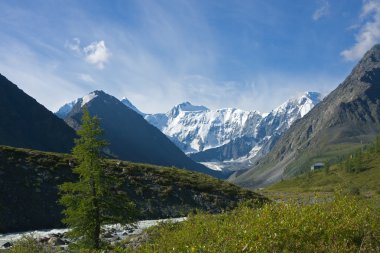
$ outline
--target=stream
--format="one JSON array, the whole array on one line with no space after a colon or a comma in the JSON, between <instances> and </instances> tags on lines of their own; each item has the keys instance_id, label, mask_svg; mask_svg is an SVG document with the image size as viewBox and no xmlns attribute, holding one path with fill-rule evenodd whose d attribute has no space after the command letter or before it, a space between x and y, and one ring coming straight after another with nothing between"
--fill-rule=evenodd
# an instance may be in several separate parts
<instances>
[{"instance_id":1,"label":"stream","mask_svg":"<svg viewBox=\"0 0 380 253\"><path fill-rule=\"evenodd\" d=\"M152 220L145 220L136 222L134 227L128 226L123 226L119 224L109 225L104 226L105 234L109 233L108 234L113 237L117 237L119 241L120 240L124 239L128 236L141 234L143 230L156 225L161 222L181 222L186 220L186 216L181 218L175 218ZM55 229L39 230L22 232L12 233L0 234L0 249L5 249L4 245L8 243L12 243L26 236L31 236L36 239L47 238L57 235L63 234L68 231L67 227L62 229Z\"/></svg>"}]
</instances>

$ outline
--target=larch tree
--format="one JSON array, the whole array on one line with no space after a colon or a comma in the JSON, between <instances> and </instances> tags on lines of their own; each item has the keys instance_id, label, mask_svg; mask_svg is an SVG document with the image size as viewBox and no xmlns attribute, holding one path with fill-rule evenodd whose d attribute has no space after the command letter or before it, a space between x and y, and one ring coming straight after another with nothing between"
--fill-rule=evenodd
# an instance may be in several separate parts
<instances>
[{"instance_id":1,"label":"larch tree","mask_svg":"<svg viewBox=\"0 0 380 253\"><path fill-rule=\"evenodd\" d=\"M107 146L107 142L102 138L104 132L101 128L97 117L91 117L87 109L84 107L81 127L77 132L79 138L75 140L75 146L73 150L73 155L78 165L72 171L79 176L78 182L67 182L59 186L61 197L59 203L64 206L63 215L64 215L63 222L70 228L69 235L76 242L72 245L83 248L96 249L102 248L103 243L101 239L102 225L116 223L121 223L125 224L134 221L136 211L134 203L129 200L125 192L119 190L122 183L116 175L114 171L110 171L107 167L102 156L102 150Z\"/></svg>"}]
</instances>

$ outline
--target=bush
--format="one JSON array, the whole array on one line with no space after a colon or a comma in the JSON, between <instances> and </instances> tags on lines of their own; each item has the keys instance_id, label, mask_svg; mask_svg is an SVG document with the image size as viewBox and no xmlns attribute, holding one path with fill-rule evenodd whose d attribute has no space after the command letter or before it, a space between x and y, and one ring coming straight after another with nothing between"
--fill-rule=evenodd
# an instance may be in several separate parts
<instances>
[{"instance_id":1,"label":"bush","mask_svg":"<svg viewBox=\"0 0 380 253\"><path fill-rule=\"evenodd\" d=\"M151 242L138 248L136 252L278 252L380 252L380 219L375 210L362 206L360 201L352 197L336 196L333 201L307 205L276 203L268 204L260 209L254 209L248 206L242 206L231 212L218 215L199 214L189 217L188 221L178 224L167 224L153 228L149 231Z\"/></svg>"}]
</instances>

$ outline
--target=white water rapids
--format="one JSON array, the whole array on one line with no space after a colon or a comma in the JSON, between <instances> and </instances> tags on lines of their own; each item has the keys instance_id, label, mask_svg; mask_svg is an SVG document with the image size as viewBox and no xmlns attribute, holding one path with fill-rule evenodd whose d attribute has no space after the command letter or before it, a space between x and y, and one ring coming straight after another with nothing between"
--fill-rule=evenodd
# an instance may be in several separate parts
<instances>
[{"instance_id":1,"label":"white water rapids","mask_svg":"<svg viewBox=\"0 0 380 253\"><path fill-rule=\"evenodd\" d=\"M180 222L186 220L185 216L182 218L159 219L157 220L146 220L140 221L135 223L136 227L131 230L119 224L111 225L104 226L106 230L113 230L119 237L123 239L129 235L134 235L142 233L142 231L148 228L156 225L162 222ZM23 232L0 234L0 249L2 249L4 244L8 242L12 243L26 236L31 236L37 239L40 238L48 237L53 234L60 234L64 233L68 231L68 229L50 229L48 230L39 230Z\"/></svg>"}]
</instances>

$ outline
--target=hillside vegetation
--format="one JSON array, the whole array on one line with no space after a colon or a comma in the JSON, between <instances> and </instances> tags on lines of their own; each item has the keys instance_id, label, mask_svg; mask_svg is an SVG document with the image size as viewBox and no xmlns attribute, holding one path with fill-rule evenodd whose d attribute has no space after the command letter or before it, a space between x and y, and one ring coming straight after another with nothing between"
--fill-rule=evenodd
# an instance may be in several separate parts
<instances>
[{"instance_id":1,"label":"hillside vegetation","mask_svg":"<svg viewBox=\"0 0 380 253\"><path fill-rule=\"evenodd\" d=\"M250 200L257 200L259 204L267 200L254 192L242 189L234 185L203 174L180 169L125 162L116 160L106 160L105 164L110 172L115 174L123 179L124 183L121 190L125 191L136 204L140 212L139 219L150 219L185 216L189 213L197 209L212 213L216 213L236 207L241 201ZM62 207L57 204L58 196L57 186L65 182L77 180L71 169L75 166L75 162L71 155L54 153L49 153L32 150L0 146L0 233L16 231L22 231L36 229L62 227L61 221L62 217L61 213Z\"/></svg>"},{"instance_id":2,"label":"hillside vegetation","mask_svg":"<svg viewBox=\"0 0 380 253\"><path fill-rule=\"evenodd\" d=\"M353 153L341 162L316 171L306 173L296 177L284 180L263 190L264 193L271 196L271 192L277 194L280 192L296 193L319 192L329 193L337 191L360 196L366 199L372 200L375 205L380 206L380 149L376 149L376 143L372 146L368 147L363 153L360 149Z\"/></svg>"}]
</instances>

